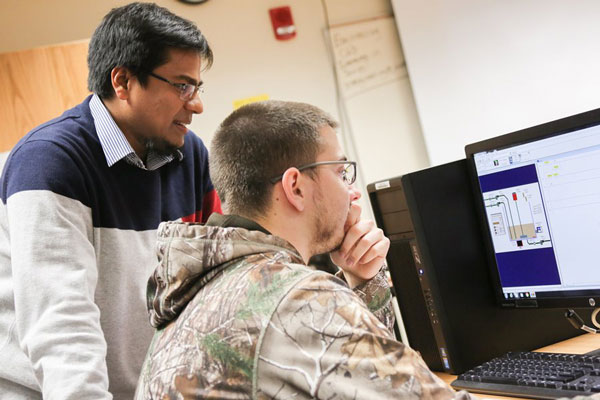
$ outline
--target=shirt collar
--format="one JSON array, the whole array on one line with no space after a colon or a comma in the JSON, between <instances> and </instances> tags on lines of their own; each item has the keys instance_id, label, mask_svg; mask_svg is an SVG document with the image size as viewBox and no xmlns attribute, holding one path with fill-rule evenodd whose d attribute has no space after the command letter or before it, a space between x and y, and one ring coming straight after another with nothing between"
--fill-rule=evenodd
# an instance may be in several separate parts
<instances>
[{"instance_id":1,"label":"shirt collar","mask_svg":"<svg viewBox=\"0 0 600 400\"><path fill-rule=\"evenodd\" d=\"M146 166L135 152L101 100L96 94L93 94L89 104L91 112L99 139L109 168L123 158L128 163L142 169L151 170L155 170L177 158L180 162L183 158L183 154L179 149L173 154L166 155L158 153L150 149L147 157Z\"/></svg>"}]
</instances>

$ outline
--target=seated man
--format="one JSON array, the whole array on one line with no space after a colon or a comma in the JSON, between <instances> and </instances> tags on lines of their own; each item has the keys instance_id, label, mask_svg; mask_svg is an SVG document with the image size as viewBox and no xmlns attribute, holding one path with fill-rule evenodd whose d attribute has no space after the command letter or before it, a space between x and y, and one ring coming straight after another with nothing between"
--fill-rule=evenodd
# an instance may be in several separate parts
<instances>
[{"instance_id":1,"label":"seated man","mask_svg":"<svg viewBox=\"0 0 600 400\"><path fill-rule=\"evenodd\" d=\"M210 169L214 185L225 204L227 216L213 214L205 225L171 222L160 225L157 251L160 262L148 284L148 304L151 322L157 329L143 367L136 395L137 399L188 398L255 398L388 399L402 396L436 398L469 397L465 392L456 393L430 371L417 353L394 339L391 333L390 294L382 267L390 242L372 222L360 219L360 208L355 203L361 194L353 187L357 165L346 159L336 137L336 121L318 108L302 103L268 101L248 105L235 111L221 124L212 142ZM332 250L332 259L343 269L339 277L307 267L306 263L310 256Z\"/></svg>"}]
</instances>

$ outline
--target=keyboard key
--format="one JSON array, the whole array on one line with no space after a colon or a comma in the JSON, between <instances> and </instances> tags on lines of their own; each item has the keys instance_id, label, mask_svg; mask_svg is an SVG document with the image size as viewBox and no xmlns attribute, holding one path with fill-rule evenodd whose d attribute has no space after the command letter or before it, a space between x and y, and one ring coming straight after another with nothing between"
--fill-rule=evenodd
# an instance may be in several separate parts
<instances>
[{"instance_id":1,"label":"keyboard key","mask_svg":"<svg viewBox=\"0 0 600 400\"><path fill-rule=\"evenodd\" d=\"M587 385L580 383L578 384L577 385L577 390L580 391L589 391L589 387Z\"/></svg>"},{"instance_id":2,"label":"keyboard key","mask_svg":"<svg viewBox=\"0 0 600 400\"><path fill-rule=\"evenodd\" d=\"M575 375L571 373L560 373L559 376L565 378L566 380L564 381L568 381L573 380L575 379Z\"/></svg>"},{"instance_id":3,"label":"keyboard key","mask_svg":"<svg viewBox=\"0 0 600 400\"><path fill-rule=\"evenodd\" d=\"M481 378L481 382L496 383L503 383L516 385L518 381L517 379L497 376L482 376Z\"/></svg>"},{"instance_id":4,"label":"keyboard key","mask_svg":"<svg viewBox=\"0 0 600 400\"><path fill-rule=\"evenodd\" d=\"M569 383L571 384L567 384L563 386L563 389L572 390L577 390L577 385L575 384Z\"/></svg>"},{"instance_id":5,"label":"keyboard key","mask_svg":"<svg viewBox=\"0 0 600 400\"><path fill-rule=\"evenodd\" d=\"M563 383L568 381L570 379L568 378L556 375L550 375L546 377L546 379L552 381L559 382Z\"/></svg>"}]
</instances>

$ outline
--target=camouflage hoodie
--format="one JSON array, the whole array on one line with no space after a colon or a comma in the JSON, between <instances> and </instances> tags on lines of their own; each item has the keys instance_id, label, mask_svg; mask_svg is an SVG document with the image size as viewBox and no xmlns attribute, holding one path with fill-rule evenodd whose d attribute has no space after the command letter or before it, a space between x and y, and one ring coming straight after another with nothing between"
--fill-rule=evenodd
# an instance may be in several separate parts
<instances>
[{"instance_id":1,"label":"camouflage hoodie","mask_svg":"<svg viewBox=\"0 0 600 400\"><path fill-rule=\"evenodd\" d=\"M240 399L309 398L332 399L449 398L469 395L455 392L431 373L417 353L392 338L388 324L392 323L389 290L382 273L353 292L338 277L306 267L296 250L286 241L270 234L257 224L239 217L214 214L206 225L167 222L159 227L157 251L160 262L148 284L148 305L151 323L157 330L143 366L135 399Z\"/></svg>"}]
</instances>

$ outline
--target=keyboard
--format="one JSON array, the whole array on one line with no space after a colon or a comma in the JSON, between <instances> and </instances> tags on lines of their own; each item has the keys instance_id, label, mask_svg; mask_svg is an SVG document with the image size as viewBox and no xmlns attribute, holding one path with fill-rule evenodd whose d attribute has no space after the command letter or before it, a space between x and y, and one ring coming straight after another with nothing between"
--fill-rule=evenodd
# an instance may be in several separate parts
<instances>
[{"instance_id":1,"label":"keyboard","mask_svg":"<svg viewBox=\"0 0 600 400\"><path fill-rule=\"evenodd\" d=\"M511 352L480 365L460 375L451 385L455 390L466 390L470 392L499 395L543 399L552 399L562 397L570 397L600 393L600 355L581 355L533 352Z\"/></svg>"}]
</instances>

